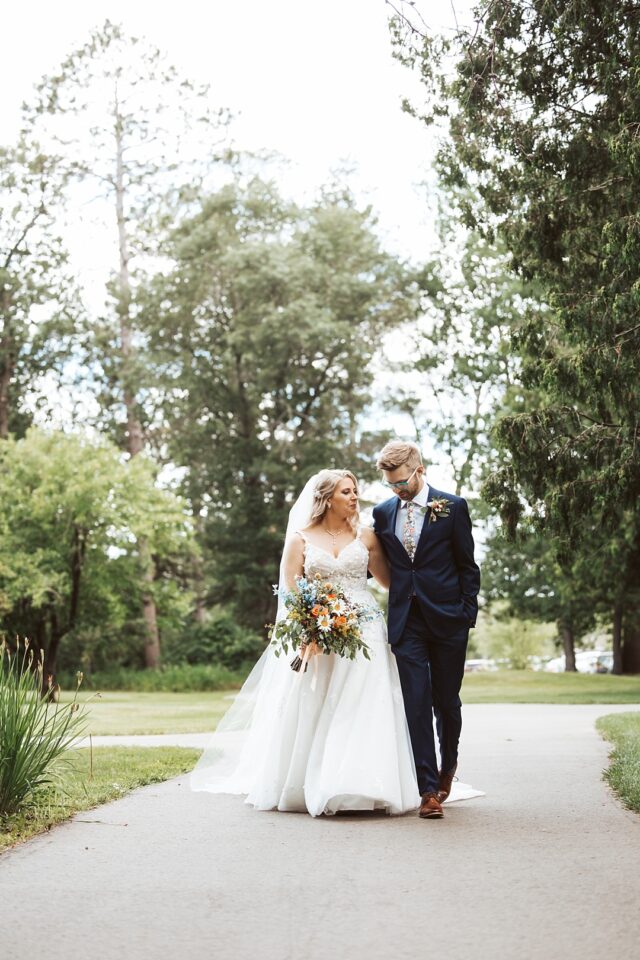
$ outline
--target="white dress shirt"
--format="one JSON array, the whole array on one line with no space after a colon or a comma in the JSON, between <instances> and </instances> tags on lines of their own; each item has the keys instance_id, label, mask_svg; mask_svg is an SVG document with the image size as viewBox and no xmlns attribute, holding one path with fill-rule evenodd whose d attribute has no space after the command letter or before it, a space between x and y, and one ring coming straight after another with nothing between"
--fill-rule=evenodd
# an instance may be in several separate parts
<instances>
[{"instance_id":1,"label":"white dress shirt","mask_svg":"<svg viewBox=\"0 0 640 960\"><path fill-rule=\"evenodd\" d=\"M415 542L417 547L425 519L427 503L429 499L429 485L425 482L420 490L413 499L413 503L419 508L414 510ZM400 500L400 508L397 512L395 532L397 538L403 543L403 533L407 515L406 508L408 502Z\"/></svg>"}]
</instances>

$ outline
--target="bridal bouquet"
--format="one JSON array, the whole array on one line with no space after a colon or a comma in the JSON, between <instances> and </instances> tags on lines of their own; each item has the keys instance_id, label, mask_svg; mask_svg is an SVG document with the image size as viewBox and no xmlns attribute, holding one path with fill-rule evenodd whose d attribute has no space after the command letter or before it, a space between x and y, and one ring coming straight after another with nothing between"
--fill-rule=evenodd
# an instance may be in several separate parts
<instances>
[{"instance_id":1,"label":"bridal bouquet","mask_svg":"<svg viewBox=\"0 0 640 960\"><path fill-rule=\"evenodd\" d=\"M289 646L294 651L301 646L305 649L302 657L296 656L291 664L292 670L299 671L303 665L306 671L311 655L333 653L353 660L360 650L366 659L370 659L367 645L362 638L361 624L375 617L374 612L348 599L338 585L321 578L296 577L297 589L284 593L284 602L287 612L286 618L269 627L269 635L276 656L289 651Z\"/></svg>"}]
</instances>

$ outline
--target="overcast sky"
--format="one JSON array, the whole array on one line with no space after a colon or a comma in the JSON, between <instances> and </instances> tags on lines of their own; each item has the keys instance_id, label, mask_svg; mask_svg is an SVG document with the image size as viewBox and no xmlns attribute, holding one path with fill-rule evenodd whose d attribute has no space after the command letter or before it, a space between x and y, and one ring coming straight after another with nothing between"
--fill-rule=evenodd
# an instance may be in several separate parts
<instances>
[{"instance_id":1,"label":"overcast sky","mask_svg":"<svg viewBox=\"0 0 640 960\"><path fill-rule=\"evenodd\" d=\"M389 248L420 261L434 241L422 181L432 181L433 136L417 121L401 112L400 97L416 89L414 77L392 59L387 22L390 9L382 0L327 0L307 4L296 0L154 0L56 0L27 0L5 6L3 13L3 46L0 64L2 139L9 139L16 126L20 104L40 76L54 70L68 52L85 43L91 32L108 18L123 25L131 34L144 36L168 53L170 60L185 74L211 85L214 100L237 114L231 133L238 147L274 149L292 161L281 177L284 189L299 200L310 196L329 177L331 169L343 163L356 168L351 181L361 199L371 202L380 216L380 227ZM431 29L452 27L452 5L444 0L422 0L420 6ZM468 0L455 0L456 13L468 8Z\"/></svg>"},{"instance_id":2,"label":"overcast sky","mask_svg":"<svg viewBox=\"0 0 640 960\"><path fill-rule=\"evenodd\" d=\"M291 162L280 167L279 177L283 191L298 200L310 199L336 166L354 167L350 182L360 200L371 203L380 219L379 231L387 248L417 262L427 259L436 244L425 183L433 185L434 134L401 110L401 98L419 90L415 76L392 59L387 19L391 9L381 0L325 0L309 4L294 0L153 0L26 0L5 5L3 12L3 42L0 60L0 139L10 141L17 127L20 105L42 75L52 73L68 53L85 43L93 31L109 19L136 36L143 36L163 50L182 73L211 86L214 102L233 111L232 136L237 148L275 150ZM88 246L84 234L80 243L69 240L73 257L85 284L88 303L102 303L105 277L100 249L106 238L97 236L91 246L95 268L82 261ZM467 16L471 0L420 0L419 6L431 30L450 30ZM390 429L402 432L402 422L389 418Z\"/></svg>"}]
</instances>

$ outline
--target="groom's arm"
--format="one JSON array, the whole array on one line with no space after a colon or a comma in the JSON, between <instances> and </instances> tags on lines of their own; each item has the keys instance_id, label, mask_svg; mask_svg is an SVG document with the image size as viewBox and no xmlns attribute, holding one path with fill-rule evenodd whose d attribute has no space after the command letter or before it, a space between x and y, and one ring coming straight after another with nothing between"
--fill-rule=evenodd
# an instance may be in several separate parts
<instances>
[{"instance_id":1,"label":"groom's arm","mask_svg":"<svg viewBox=\"0 0 640 960\"><path fill-rule=\"evenodd\" d=\"M381 520L380 505L376 505L373 509L372 513L373 521L373 530L376 535L380 540L380 532Z\"/></svg>"},{"instance_id":2,"label":"groom's arm","mask_svg":"<svg viewBox=\"0 0 640 960\"><path fill-rule=\"evenodd\" d=\"M379 504L373 508L372 514L373 522L373 530L379 543L384 547L381 540L379 536L379 522L378 518ZM369 568L367 571L367 579L371 579L374 575ZM385 553L386 556L386 550Z\"/></svg>"},{"instance_id":3,"label":"groom's arm","mask_svg":"<svg viewBox=\"0 0 640 960\"><path fill-rule=\"evenodd\" d=\"M477 597L480 586L480 571L474 559L474 544L470 517L466 501L463 499L458 502L454 519L453 538L453 549L460 581L463 603L470 622L470 626L475 626L478 608Z\"/></svg>"},{"instance_id":4,"label":"groom's arm","mask_svg":"<svg viewBox=\"0 0 640 960\"><path fill-rule=\"evenodd\" d=\"M361 538L369 553L368 576L373 576L382 588L388 590L390 585L390 572L388 560L380 539L375 534L371 528L365 528L362 532Z\"/></svg>"}]
</instances>

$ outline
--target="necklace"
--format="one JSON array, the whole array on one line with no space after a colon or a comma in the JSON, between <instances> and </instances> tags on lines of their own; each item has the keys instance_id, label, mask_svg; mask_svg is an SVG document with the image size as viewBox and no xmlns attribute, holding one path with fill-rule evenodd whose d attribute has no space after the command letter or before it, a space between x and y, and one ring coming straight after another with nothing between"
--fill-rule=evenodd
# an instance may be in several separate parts
<instances>
[{"instance_id":1,"label":"necklace","mask_svg":"<svg viewBox=\"0 0 640 960\"><path fill-rule=\"evenodd\" d=\"M343 531L342 530L335 534L330 531L323 523L322 527L332 539L332 545L335 549L337 542Z\"/></svg>"}]
</instances>

